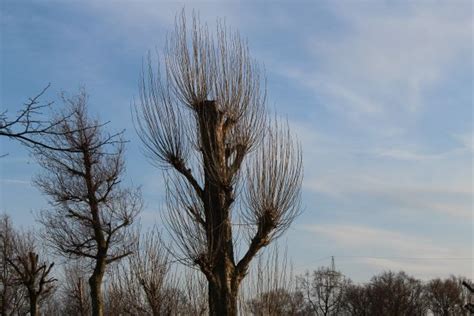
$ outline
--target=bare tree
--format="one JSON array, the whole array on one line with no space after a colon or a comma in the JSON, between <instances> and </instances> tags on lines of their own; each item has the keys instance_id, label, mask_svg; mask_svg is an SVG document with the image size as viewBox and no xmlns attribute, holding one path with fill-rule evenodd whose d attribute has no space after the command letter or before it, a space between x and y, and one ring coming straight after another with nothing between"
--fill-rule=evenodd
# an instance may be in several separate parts
<instances>
[{"instance_id":1,"label":"bare tree","mask_svg":"<svg viewBox=\"0 0 474 316\"><path fill-rule=\"evenodd\" d=\"M180 278L181 284L180 288L181 288L187 303L185 311L182 315L192 315L201 316L208 315L208 304L207 285L205 277L197 271L193 269L187 269L184 273L184 278Z\"/></svg>"},{"instance_id":2,"label":"bare tree","mask_svg":"<svg viewBox=\"0 0 474 316\"><path fill-rule=\"evenodd\" d=\"M54 264L46 261L40 260L34 236L31 232L15 233L14 244L14 255L7 259L8 263L12 266L15 272L14 282L24 287L26 291L29 302L29 315L34 316L39 315L40 300L42 300L53 291L55 280L51 275L51 270Z\"/></svg>"},{"instance_id":3,"label":"bare tree","mask_svg":"<svg viewBox=\"0 0 474 316\"><path fill-rule=\"evenodd\" d=\"M390 271L374 276L368 284L362 285L349 285L344 298L344 302L345 310L351 315L357 315L361 316L370 315L410 315L419 316L426 315L427 307L423 292L423 287L422 282L402 272L396 273Z\"/></svg>"},{"instance_id":4,"label":"bare tree","mask_svg":"<svg viewBox=\"0 0 474 316\"><path fill-rule=\"evenodd\" d=\"M278 243L274 243L269 251L258 256L257 263L249 270L248 277L244 281L240 293L240 313L245 315L249 314L262 316L271 315L305 315L305 309L303 297L299 291L297 291L292 269L288 264L287 250L281 255Z\"/></svg>"},{"instance_id":5,"label":"bare tree","mask_svg":"<svg viewBox=\"0 0 474 316\"><path fill-rule=\"evenodd\" d=\"M465 310L469 311L471 314L474 313L474 287L472 281L465 278L462 282L463 287L465 290L463 291L465 298L465 304L464 306Z\"/></svg>"},{"instance_id":6,"label":"bare tree","mask_svg":"<svg viewBox=\"0 0 474 316\"><path fill-rule=\"evenodd\" d=\"M183 309L184 299L178 288L178 278L171 270L171 263L169 259L169 255L156 228L147 232L137 239L133 254L129 256L127 261L120 265L118 265L112 269L111 278L108 285L109 314L116 314L123 313L135 315L150 315L154 316L163 315L175 315L179 313L179 310Z\"/></svg>"},{"instance_id":7,"label":"bare tree","mask_svg":"<svg viewBox=\"0 0 474 316\"><path fill-rule=\"evenodd\" d=\"M136 123L138 133L153 163L164 168L171 168L174 172L167 173L167 194L168 224L176 245L173 252L180 261L190 266L199 268L208 280L209 308L210 315L235 315L237 311L237 299L240 283L247 273L250 263L259 251L287 229L299 211L302 174L301 150L294 141L286 125L270 120L265 108L265 91L262 87L258 67L251 59L246 45L237 33L230 33L225 27L218 23L216 37L211 36L208 30L195 18L190 32L188 33L184 11L169 41L165 57L165 73L154 72L150 60L140 83L140 104L137 108Z\"/></svg>"},{"instance_id":8,"label":"bare tree","mask_svg":"<svg viewBox=\"0 0 474 316\"><path fill-rule=\"evenodd\" d=\"M370 315L425 315L427 310L423 295L423 287L420 281L410 276L403 272L396 273L389 271L373 277L368 287L369 298L371 310Z\"/></svg>"},{"instance_id":9,"label":"bare tree","mask_svg":"<svg viewBox=\"0 0 474 316\"><path fill-rule=\"evenodd\" d=\"M462 279L451 276L453 277L443 280L438 278L429 281L425 286L425 292L429 308L435 315L444 316L459 315L463 314L463 310L464 298L462 284L461 285Z\"/></svg>"},{"instance_id":10,"label":"bare tree","mask_svg":"<svg viewBox=\"0 0 474 316\"><path fill-rule=\"evenodd\" d=\"M123 151L124 143L120 134L108 135L102 131L103 125L87 116L87 95L82 91L77 97L65 99L72 114L69 119L63 121L55 127L55 133L48 134L43 138L44 142L58 148L72 148L72 151L61 151L40 147L34 148L34 153L45 172L35 179L36 184L50 199L51 209L42 211L39 218L45 229L44 238L60 254L74 259L85 258L92 262L93 271L89 279L89 283L93 315L103 315L103 300L101 286L107 265L128 256L132 251L133 241L128 229L141 209L142 201L139 192L121 188L120 184L124 171Z\"/></svg>"},{"instance_id":11,"label":"bare tree","mask_svg":"<svg viewBox=\"0 0 474 316\"><path fill-rule=\"evenodd\" d=\"M14 243L16 231L13 228L11 220L9 216L3 213L0 217L0 276L0 288L1 292L0 303L0 315L17 315L21 313L26 306L25 297L25 293L15 279L16 277L14 269L9 263L9 260L14 257Z\"/></svg>"},{"instance_id":12,"label":"bare tree","mask_svg":"<svg viewBox=\"0 0 474 316\"><path fill-rule=\"evenodd\" d=\"M62 283L62 287L60 295L61 300L63 303L63 314L74 316L86 316L91 314L90 301L90 296L87 292L88 285L87 282L87 276L83 266L78 261L74 261L67 264L64 268Z\"/></svg>"},{"instance_id":13,"label":"bare tree","mask_svg":"<svg viewBox=\"0 0 474 316\"><path fill-rule=\"evenodd\" d=\"M370 308L371 304L369 294L368 286L349 283L346 288L344 295L343 306L344 310L348 315L355 316L370 316Z\"/></svg>"},{"instance_id":14,"label":"bare tree","mask_svg":"<svg viewBox=\"0 0 474 316\"><path fill-rule=\"evenodd\" d=\"M321 267L311 273L307 272L303 275L297 278L298 288L304 296L305 300L313 314L319 316L340 315L341 309L342 311L343 300L348 283L348 281L342 273L332 268L326 267Z\"/></svg>"},{"instance_id":15,"label":"bare tree","mask_svg":"<svg viewBox=\"0 0 474 316\"><path fill-rule=\"evenodd\" d=\"M248 302L249 308L251 315L260 316L295 316L312 315L304 310L304 299L301 292L290 292L282 288L273 290L259 294L259 295Z\"/></svg>"}]
</instances>

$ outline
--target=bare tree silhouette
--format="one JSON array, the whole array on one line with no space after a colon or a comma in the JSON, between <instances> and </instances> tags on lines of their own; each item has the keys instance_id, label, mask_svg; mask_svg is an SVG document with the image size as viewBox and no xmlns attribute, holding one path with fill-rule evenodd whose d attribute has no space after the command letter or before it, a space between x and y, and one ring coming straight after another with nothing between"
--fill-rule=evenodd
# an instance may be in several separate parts
<instances>
[{"instance_id":1,"label":"bare tree silhouette","mask_svg":"<svg viewBox=\"0 0 474 316\"><path fill-rule=\"evenodd\" d=\"M209 308L210 315L235 315L237 311L237 296L240 283L247 273L251 261L259 251L286 230L300 210L300 192L302 177L302 161L300 148L291 135L287 125L270 118L265 106L266 89L262 87L258 66L252 61L246 44L237 33L232 33L219 22L215 38L194 16L191 31L187 29L185 14L183 12L167 45L164 73L154 71L150 58L140 83L140 104L136 106L135 120L138 133L153 163L160 167L175 171L166 173L167 190L168 225L175 242L173 253L182 263L199 268L208 280Z\"/></svg>"},{"instance_id":2,"label":"bare tree silhouette","mask_svg":"<svg viewBox=\"0 0 474 316\"><path fill-rule=\"evenodd\" d=\"M64 151L77 151L77 149L72 147L67 147L69 144L57 144L49 143L42 138L56 135L67 131L61 131L57 128L72 116L72 113L64 113L60 116L45 118L45 114L51 107L54 102L42 102L41 99L51 85L49 83L43 90L33 97L30 98L24 103L22 108L12 117L9 116L7 110L0 112L0 136L7 137L11 139L16 140L29 147L35 148L40 147L51 150ZM75 132L72 130L67 133Z\"/></svg>"},{"instance_id":3,"label":"bare tree silhouette","mask_svg":"<svg viewBox=\"0 0 474 316\"><path fill-rule=\"evenodd\" d=\"M0 217L0 299L0 315L14 315L21 314L26 307L26 296L21 286L15 281L16 277L14 269L9 262L14 256L15 247L14 245L16 232L13 227L10 217L3 213Z\"/></svg>"},{"instance_id":4,"label":"bare tree silhouette","mask_svg":"<svg viewBox=\"0 0 474 316\"><path fill-rule=\"evenodd\" d=\"M44 136L44 142L58 148L72 148L72 151L60 151L42 147L34 147L34 153L45 172L36 178L35 183L50 199L51 209L42 211L39 216L39 220L44 226L45 230L43 236L58 253L69 258L85 258L93 262L93 272L89 279L92 309L92 315L103 315L103 302L101 286L107 265L128 256L132 252L133 236L129 229L142 207L142 199L139 191L125 189L120 186L124 171L124 162L123 157L124 143L120 134L106 135L102 130L103 125L87 116L87 96L83 90L77 97L66 99L72 116L55 127L55 132Z\"/></svg>"},{"instance_id":5,"label":"bare tree silhouette","mask_svg":"<svg viewBox=\"0 0 474 316\"><path fill-rule=\"evenodd\" d=\"M15 272L14 282L24 288L29 301L29 315L34 316L39 315L39 308L40 300L42 300L53 290L56 279L51 276L51 270L55 263L49 263L43 259L40 260L35 238L32 232L15 233L14 244L14 255L7 259L8 263L12 266Z\"/></svg>"}]
</instances>

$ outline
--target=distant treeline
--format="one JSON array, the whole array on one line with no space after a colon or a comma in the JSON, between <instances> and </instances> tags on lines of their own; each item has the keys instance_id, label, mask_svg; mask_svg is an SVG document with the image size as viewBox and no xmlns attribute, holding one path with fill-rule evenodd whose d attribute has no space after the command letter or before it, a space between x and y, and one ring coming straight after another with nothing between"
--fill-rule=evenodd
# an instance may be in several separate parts
<instances>
[{"instance_id":1,"label":"distant treeline","mask_svg":"<svg viewBox=\"0 0 474 316\"><path fill-rule=\"evenodd\" d=\"M356 284L333 267L320 267L313 271L294 277L286 264L287 256L279 256L276 246L268 257L260 257L239 294L239 313L243 315L443 315L470 315L468 310L471 297L468 288L461 283L472 284L467 278L453 276L446 279L419 280L403 272L387 271L375 276L367 283ZM32 231L20 231L14 228L9 217L4 214L0 220L0 305L1 315L25 315L35 313L31 309L34 303L37 315L54 316L58 315L83 316L91 314L89 286L92 265L85 260L67 260L56 266L48 261L54 255L39 246L38 234ZM124 260L109 266L102 289L104 298L104 315L208 315L207 282L198 271L180 268L170 257L165 244L156 229L145 232L136 232L134 243L134 252Z\"/></svg>"}]
</instances>

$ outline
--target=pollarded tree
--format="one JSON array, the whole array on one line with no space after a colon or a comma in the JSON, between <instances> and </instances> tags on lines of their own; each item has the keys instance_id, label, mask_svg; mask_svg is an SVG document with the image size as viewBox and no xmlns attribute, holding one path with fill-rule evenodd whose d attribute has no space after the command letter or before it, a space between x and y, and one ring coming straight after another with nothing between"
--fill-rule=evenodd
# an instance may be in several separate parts
<instances>
[{"instance_id":1,"label":"pollarded tree","mask_svg":"<svg viewBox=\"0 0 474 316\"><path fill-rule=\"evenodd\" d=\"M87 98L85 92L81 92L77 97L66 99L71 116L56 126L57 131L45 136L43 141L55 148L72 148L72 150L52 150L45 147L34 147L34 153L45 172L36 178L35 183L49 198L52 208L41 212L39 220L45 227L44 237L59 254L75 259L86 259L91 262L93 270L89 278L90 295L93 315L103 315L103 298L101 286L107 265L128 256L132 252L133 239L129 229L141 209L142 201L139 192L125 189L120 186L124 171L123 149L124 143L119 134L111 135L104 133L102 124L88 117L86 104Z\"/></svg>"},{"instance_id":2,"label":"pollarded tree","mask_svg":"<svg viewBox=\"0 0 474 316\"><path fill-rule=\"evenodd\" d=\"M143 74L140 86L140 103L137 107L136 118L137 131L152 161L157 165L175 171L167 173L167 192L168 224L176 245L174 253L181 262L200 269L208 280L209 310L211 315L236 315L239 285L247 273L251 261L259 251L286 230L300 210L300 192L302 177L302 161L300 147L293 139L287 126L270 119L265 107L265 90L261 84L258 67L250 57L247 46L237 33L231 33L219 23L215 37L194 17L191 31L187 29L184 12L176 25L174 34L170 37L165 55L165 72L154 71L150 61Z\"/></svg>"},{"instance_id":3,"label":"pollarded tree","mask_svg":"<svg viewBox=\"0 0 474 316\"><path fill-rule=\"evenodd\" d=\"M16 233L14 239L14 254L6 260L13 268L15 272L14 282L24 288L27 297L29 302L29 315L34 316L39 315L40 302L53 292L55 279L51 276L51 270L55 263L48 263L44 258L39 256L37 243L32 232L25 232L23 233Z\"/></svg>"}]
</instances>

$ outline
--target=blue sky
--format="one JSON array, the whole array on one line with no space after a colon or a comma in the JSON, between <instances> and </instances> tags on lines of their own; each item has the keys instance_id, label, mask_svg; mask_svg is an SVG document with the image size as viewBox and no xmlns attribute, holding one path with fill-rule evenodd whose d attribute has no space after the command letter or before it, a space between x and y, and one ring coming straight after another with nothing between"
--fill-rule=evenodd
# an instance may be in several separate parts
<instances>
[{"instance_id":1,"label":"blue sky","mask_svg":"<svg viewBox=\"0 0 474 316\"><path fill-rule=\"evenodd\" d=\"M130 105L138 94L138 77L142 61L148 50L162 50L167 32L172 29L175 14L184 6L187 10L196 9L203 20L211 25L220 17L247 38L253 56L265 66L268 81L269 105L287 118L303 145L305 165L303 201L304 212L281 241L286 244L297 273L329 262L328 256L335 255L338 268L355 280L362 281L385 269L404 270L420 278L461 274L474 278L473 261L459 259L473 256L473 38L472 5L470 1L392 1L388 2L324 1L209 2L111 1L1 1L1 108L14 113L26 99L41 90L50 81L52 86L43 100L57 100L61 90L73 93L84 85L90 95L90 109L104 120L111 120L110 129L126 129L128 181L143 188L146 206L142 219L145 223L159 222L163 191L160 171L151 166L143 156L130 119ZM1 153L10 153L0 161L0 208L10 214L17 225L34 226L34 211L46 207L46 201L29 182L38 169L33 159L17 144L3 138L0 142Z\"/></svg>"}]
</instances>

